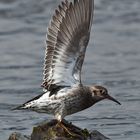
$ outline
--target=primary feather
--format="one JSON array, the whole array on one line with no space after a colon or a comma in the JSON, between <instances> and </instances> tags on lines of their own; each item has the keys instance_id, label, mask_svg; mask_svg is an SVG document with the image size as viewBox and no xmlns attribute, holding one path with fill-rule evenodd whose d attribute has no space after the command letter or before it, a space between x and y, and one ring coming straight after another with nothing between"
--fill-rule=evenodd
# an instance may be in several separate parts
<instances>
[{"instance_id":1,"label":"primary feather","mask_svg":"<svg viewBox=\"0 0 140 140\"><path fill-rule=\"evenodd\" d=\"M51 90L57 88L55 87L71 86L77 83L81 85L81 72L82 66L84 59L86 48L88 44L89 40L92 21L93 15L93 0L74 0L74 3L70 2L66 1L61 3L53 16L47 31L47 41L46 39L47 46L45 55L44 72L43 84L41 85L47 90Z\"/></svg>"}]
</instances>

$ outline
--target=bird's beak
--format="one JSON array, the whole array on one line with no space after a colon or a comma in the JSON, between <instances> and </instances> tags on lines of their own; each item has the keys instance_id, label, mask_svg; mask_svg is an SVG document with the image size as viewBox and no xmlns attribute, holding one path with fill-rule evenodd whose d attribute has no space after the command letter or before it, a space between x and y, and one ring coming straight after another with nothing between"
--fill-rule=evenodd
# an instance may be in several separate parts
<instances>
[{"instance_id":1,"label":"bird's beak","mask_svg":"<svg viewBox=\"0 0 140 140\"><path fill-rule=\"evenodd\" d=\"M121 103L114 98L109 95L108 94L107 99L108 99L117 103L117 104L121 105Z\"/></svg>"}]
</instances>

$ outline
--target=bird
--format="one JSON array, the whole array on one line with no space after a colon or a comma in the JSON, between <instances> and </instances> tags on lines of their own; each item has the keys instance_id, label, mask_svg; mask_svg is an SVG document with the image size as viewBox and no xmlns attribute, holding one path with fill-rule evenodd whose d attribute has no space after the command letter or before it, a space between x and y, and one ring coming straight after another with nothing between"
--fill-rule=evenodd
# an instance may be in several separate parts
<instances>
[{"instance_id":1,"label":"bird","mask_svg":"<svg viewBox=\"0 0 140 140\"><path fill-rule=\"evenodd\" d=\"M82 83L81 76L82 66L84 61L86 50L90 37L91 29L93 20L94 4L94 0L75 0L71 1L65 0L59 4L54 13L47 29L46 42L46 46L44 62L43 82L42 83L43 93L21 105L15 109L25 109L35 111L39 113L45 113L53 115L57 121L61 123L66 116L71 115L78 112L88 108L95 104L104 99L108 99L115 102L120 105L121 103L111 96L109 94L107 88L99 85L85 85Z\"/></svg>"}]
</instances>

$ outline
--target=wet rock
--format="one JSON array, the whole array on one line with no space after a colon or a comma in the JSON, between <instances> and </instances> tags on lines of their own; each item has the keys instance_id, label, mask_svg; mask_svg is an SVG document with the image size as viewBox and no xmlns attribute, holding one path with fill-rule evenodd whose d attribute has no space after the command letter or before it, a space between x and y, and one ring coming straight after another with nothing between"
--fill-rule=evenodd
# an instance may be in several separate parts
<instances>
[{"instance_id":1,"label":"wet rock","mask_svg":"<svg viewBox=\"0 0 140 140\"><path fill-rule=\"evenodd\" d=\"M9 140L108 140L110 139L104 136L104 135L99 132L95 130L90 132L86 129L82 129L64 120L61 124L57 124L59 123L55 120L52 120L52 121L44 123L41 124L33 128L33 131L30 138L26 136L24 136L18 133L15 133L14 137L9 138Z\"/></svg>"},{"instance_id":2,"label":"wet rock","mask_svg":"<svg viewBox=\"0 0 140 140\"><path fill-rule=\"evenodd\" d=\"M90 133L91 137L91 140L112 140L102 134L96 130L94 130Z\"/></svg>"},{"instance_id":3,"label":"wet rock","mask_svg":"<svg viewBox=\"0 0 140 140\"><path fill-rule=\"evenodd\" d=\"M29 136L22 135L21 133L15 132L11 134L8 140L31 140Z\"/></svg>"}]
</instances>

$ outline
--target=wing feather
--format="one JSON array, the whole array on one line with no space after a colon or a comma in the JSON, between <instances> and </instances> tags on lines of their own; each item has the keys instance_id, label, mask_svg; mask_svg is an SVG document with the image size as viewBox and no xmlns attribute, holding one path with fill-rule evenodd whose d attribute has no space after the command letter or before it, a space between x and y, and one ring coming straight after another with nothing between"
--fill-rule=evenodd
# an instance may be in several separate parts
<instances>
[{"instance_id":1,"label":"wing feather","mask_svg":"<svg viewBox=\"0 0 140 140\"><path fill-rule=\"evenodd\" d=\"M88 45L93 16L93 0L74 0L74 2L69 2L66 0L65 1L61 3L53 16L47 31L47 38L46 42L47 46L45 54L44 70L44 74L43 83L42 85L45 89L50 90L55 88L59 86L70 86L76 83L81 83L81 71L87 45Z\"/></svg>"}]
</instances>

